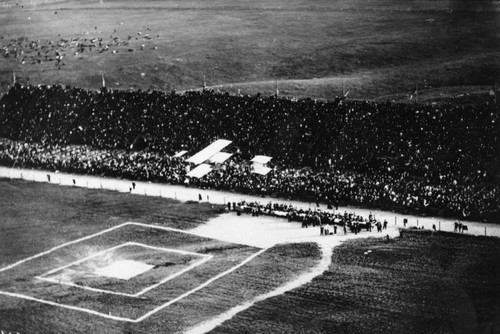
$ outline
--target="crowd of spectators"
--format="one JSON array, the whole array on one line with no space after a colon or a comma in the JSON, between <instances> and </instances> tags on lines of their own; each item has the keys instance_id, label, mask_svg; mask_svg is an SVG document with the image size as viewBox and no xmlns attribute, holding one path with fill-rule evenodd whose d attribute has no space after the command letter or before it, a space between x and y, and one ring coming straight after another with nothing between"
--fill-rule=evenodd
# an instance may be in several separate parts
<instances>
[{"instance_id":1,"label":"crowd of spectators","mask_svg":"<svg viewBox=\"0 0 500 334\"><path fill-rule=\"evenodd\" d=\"M237 203L228 203L228 210L238 211L238 214L245 213L252 214L253 216L268 215L278 217L285 217L290 221L297 221L302 223L302 227L306 228L310 226L314 227L318 226L322 227L321 234L328 234L322 229L333 230L336 234L337 226L342 227L345 235L348 230L357 234L363 229L370 231L376 227L379 233L383 229L387 229L387 221L381 222L374 217L371 213L367 218L345 211L343 214L338 212L330 211L313 210L310 208L305 210L294 206L291 204L287 204L268 202L266 205L256 201L252 202L241 201Z\"/></svg>"},{"instance_id":2,"label":"crowd of spectators","mask_svg":"<svg viewBox=\"0 0 500 334\"><path fill-rule=\"evenodd\" d=\"M115 176L253 193L321 201L333 206L352 205L474 219L494 219L500 215L499 162L499 136L498 111L493 103L464 106L379 103L338 99L333 101L321 102L311 99L294 100L272 96L235 96L207 91L181 93L153 91L94 91L64 86L22 86L18 84L1 98L0 109L0 163L73 172ZM172 157L175 152L184 149L193 154L211 142L221 138L231 140L232 158L201 179L187 179L186 174L191 167L184 159ZM272 155L272 171L266 176L254 174L247 160L259 154Z\"/></svg>"},{"instance_id":3,"label":"crowd of spectators","mask_svg":"<svg viewBox=\"0 0 500 334\"><path fill-rule=\"evenodd\" d=\"M159 34L154 35L150 28L146 28L144 32L139 31L134 34L130 34L123 36L115 29L112 33L108 35L99 30L97 26L91 31L83 31L80 36L66 37L59 36L57 40L40 39L32 40L25 37L10 39L0 36L0 55L7 60L11 60L21 65L28 64L36 64L53 63L55 67L59 69L66 64L66 59L71 58L76 58L76 59L98 53L138 52L147 49L157 49L157 46L151 46L149 41L159 38Z\"/></svg>"}]
</instances>

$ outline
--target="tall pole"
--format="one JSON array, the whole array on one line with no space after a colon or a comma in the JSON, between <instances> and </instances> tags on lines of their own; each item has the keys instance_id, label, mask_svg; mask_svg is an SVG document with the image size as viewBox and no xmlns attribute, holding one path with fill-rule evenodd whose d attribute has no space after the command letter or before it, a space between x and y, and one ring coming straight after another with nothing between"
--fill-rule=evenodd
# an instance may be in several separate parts
<instances>
[{"instance_id":1,"label":"tall pole","mask_svg":"<svg viewBox=\"0 0 500 334\"><path fill-rule=\"evenodd\" d=\"M497 83L495 83L494 90L494 100L496 105L498 105L499 100L498 96L500 95L500 91L497 86Z\"/></svg>"}]
</instances>

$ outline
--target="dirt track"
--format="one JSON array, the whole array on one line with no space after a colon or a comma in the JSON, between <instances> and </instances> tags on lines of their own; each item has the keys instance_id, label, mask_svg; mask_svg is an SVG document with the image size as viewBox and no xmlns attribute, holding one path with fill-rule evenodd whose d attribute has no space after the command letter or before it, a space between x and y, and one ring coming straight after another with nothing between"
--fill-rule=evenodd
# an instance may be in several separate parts
<instances>
[{"instance_id":1,"label":"dirt track","mask_svg":"<svg viewBox=\"0 0 500 334\"><path fill-rule=\"evenodd\" d=\"M223 191L189 188L184 186L152 183L135 181L135 189L131 190L133 181L82 175L76 175L35 170L19 169L12 169L0 166L0 177L40 182L49 182L46 175L50 175L50 183L70 186L85 187L95 189L99 188L145 195L176 199L182 201L199 201L200 194L203 202L218 204L225 204L229 202L250 201L269 202L290 203L299 208L314 208L315 203L310 203L267 197L262 197ZM403 227L403 217L408 219L408 227L417 227L430 230L434 224L437 229L444 231L453 231L453 224L455 220L441 217L422 217L402 214L386 211L372 210L355 207L339 207L339 212L353 212L366 218L370 212L379 220L387 220L390 226ZM468 226L467 234L476 235L483 235L500 237L500 225L487 224L462 220L461 222ZM325 203L316 208L327 211Z\"/></svg>"}]
</instances>

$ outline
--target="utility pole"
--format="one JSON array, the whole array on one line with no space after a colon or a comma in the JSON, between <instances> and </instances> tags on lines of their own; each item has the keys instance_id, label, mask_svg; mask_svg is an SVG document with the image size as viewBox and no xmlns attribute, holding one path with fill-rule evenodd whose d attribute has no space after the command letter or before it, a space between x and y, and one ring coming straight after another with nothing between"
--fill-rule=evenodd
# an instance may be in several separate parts
<instances>
[{"instance_id":1,"label":"utility pole","mask_svg":"<svg viewBox=\"0 0 500 334\"><path fill-rule=\"evenodd\" d=\"M500 98L500 88L499 90L498 85L499 84L495 83L494 90L494 100L496 105L498 105L500 101L499 102Z\"/></svg>"}]
</instances>

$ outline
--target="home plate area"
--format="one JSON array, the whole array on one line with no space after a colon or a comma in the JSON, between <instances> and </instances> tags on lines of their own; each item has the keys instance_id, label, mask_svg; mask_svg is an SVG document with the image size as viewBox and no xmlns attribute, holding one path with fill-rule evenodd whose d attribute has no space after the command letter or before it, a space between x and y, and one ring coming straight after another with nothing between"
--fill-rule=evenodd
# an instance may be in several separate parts
<instances>
[{"instance_id":1,"label":"home plate area","mask_svg":"<svg viewBox=\"0 0 500 334\"><path fill-rule=\"evenodd\" d=\"M92 235L57 246L52 249L18 262L0 271L0 294L29 300L122 321L137 322L191 295L202 288L209 289L211 282L258 252L257 248L202 237L183 231L169 228L136 223L126 223Z\"/></svg>"}]
</instances>

